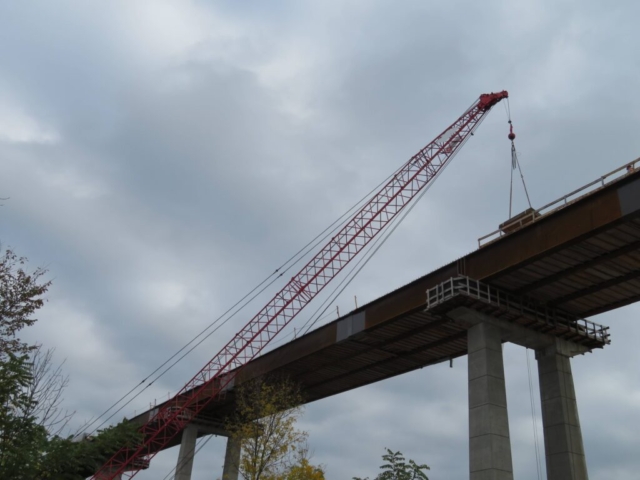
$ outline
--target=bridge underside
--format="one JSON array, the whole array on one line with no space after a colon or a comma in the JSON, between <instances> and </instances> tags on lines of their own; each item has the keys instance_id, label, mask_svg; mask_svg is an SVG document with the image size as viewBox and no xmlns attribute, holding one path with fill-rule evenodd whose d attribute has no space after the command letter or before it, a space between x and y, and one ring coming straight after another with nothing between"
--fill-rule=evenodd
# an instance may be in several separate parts
<instances>
[{"instance_id":1,"label":"bridge underside","mask_svg":"<svg viewBox=\"0 0 640 480\"><path fill-rule=\"evenodd\" d=\"M539 312L552 311L564 318L582 319L640 300L640 172L634 171L539 218L534 222L475 251L336 320L290 342L249 363L236 375L236 385L248 379L270 374L286 375L301 383L309 402L467 354L467 328L447 316L448 308L429 306L427 291L459 277L480 281L483 288L510 295ZM551 315L524 313L472 295L459 294L447 300L532 330L572 341L589 349L602 347L607 341L606 329L596 334L597 327L588 322L578 323L573 329L552 324ZM199 420L216 426L234 407L234 395L232 390L201 413ZM149 418L146 412L132 420L141 422Z\"/></svg>"}]
</instances>

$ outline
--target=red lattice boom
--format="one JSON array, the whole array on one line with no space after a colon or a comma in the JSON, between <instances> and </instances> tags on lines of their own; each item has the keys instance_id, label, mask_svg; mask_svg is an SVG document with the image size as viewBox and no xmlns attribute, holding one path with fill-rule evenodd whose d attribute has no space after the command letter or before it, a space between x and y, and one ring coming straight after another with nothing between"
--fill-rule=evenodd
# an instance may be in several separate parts
<instances>
[{"instance_id":1,"label":"red lattice boom","mask_svg":"<svg viewBox=\"0 0 640 480\"><path fill-rule=\"evenodd\" d=\"M93 479L112 479L123 473L130 478L137 474L136 461L151 459L231 382L238 368L255 358L262 350L361 250L428 184L442 171L450 159L456 154L490 109L509 94L505 91L497 93L484 94L454 123L401 167L387 184L377 193L345 225L302 269L288 284L233 337L231 341L184 386L175 397L159 408L140 430L144 437L143 443L136 448L122 448L94 475Z\"/></svg>"}]
</instances>

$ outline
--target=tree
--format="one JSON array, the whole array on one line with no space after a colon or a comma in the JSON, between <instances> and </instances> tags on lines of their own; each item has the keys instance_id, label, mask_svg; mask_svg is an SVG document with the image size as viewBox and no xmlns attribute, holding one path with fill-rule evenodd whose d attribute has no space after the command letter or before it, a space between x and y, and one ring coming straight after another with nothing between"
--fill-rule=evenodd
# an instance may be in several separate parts
<instances>
[{"instance_id":1,"label":"tree","mask_svg":"<svg viewBox=\"0 0 640 480\"><path fill-rule=\"evenodd\" d=\"M44 350L40 344L31 352L29 364L31 379L26 388L27 394L31 400L29 408L25 410L24 415L36 417L38 423L45 428L50 436L61 435L74 413L63 409L62 404L64 391L68 384L70 378L62 372L64 361L56 366L53 361L54 349Z\"/></svg>"},{"instance_id":2,"label":"tree","mask_svg":"<svg viewBox=\"0 0 640 480\"><path fill-rule=\"evenodd\" d=\"M27 344L18 338L18 334L23 328L33 325L37 320L34 316L35 312L44 305L43 296L51 285L51 281L42 281L47 269L39 268L30 273L25 270L26 258L17 256L10 248L0 254L0 478L16 480L49 479L81 480L91 475L114 453L123 445L132 445L139 441L140 436L134 427L125 421L119 425L106 429L88 441L73 442L71 437L61 438L60 433L70 415L61 408L62 394L69 378L62 374L61 366L54 367L52 361L52 350L44 351L40 346Z\"/></svg>"},{"instance_id":3,"label":"tree","mask_svg":"<svg viewBox=\"0 0 640 480\"><path fill-rule=\"evenodd\" d=\"M123 446L136 447L141 439L141 435L133 425L125 420L119 424L100 431L95 437L89 437L82 441L74 442L71 437L63 438L56 436L50 439L41 453L41 467L36 478L62 480L82 480L92 475L115 453Z\"/></svg>"},{"instance_id":4,"label":"tree","mask_svg":"<svg viewBox=\"0 0 640 480\"><path fill-rule=\"evenodd\" d=\"M0 360L4 359L9 352L19 356L30 352L36 347L22 342L17 338L17 333L25 327L32 325L38 320L33 317L34 312L43 306L44 302L43 296L51 285L51 281L42 282L42 277L47 273L46 269L38 268L30 274L23 268L27 258L18 256L8 247L0 257Z\"/></svg>"},{"instance_id":5,"label":"tree","mask_svg":"<svg viewBox=\"0 0 640 480\"><path fill-rule=\"evenodd\" d=\"M429 470L427 464L419 465L410 459L407 463L401 452L394 452L387 448L387 453L381 457L386 463L379 467L383 472L378 475L374 480L429 480L423 470ZM353 477L353 480L363 480L357 477Z\"/></svg>"},{"instance_id":6,"label":"tree","mask_svg":"<svg viewBox=\"0 0 640 480\"><path fill-rule=\"evenodd\" d=\"M296 429L295 425L302 413L302 397L299 387L287 379L273 379L269 380L255 380L245 383L236 390L236 412L226 421L226 427L232 438L241 444L241 454L239 472L245 480L324 480L324 474L321 468L313 466L309 463L306 432Z\"/></svg>"},{"instance_id":7,"label":"tree","mask_svg":"<svg viewBox=\"0 0 640 480\"><path fill-rule=\"evenodd\" d=\"M46 429L38 424L34 415L35 401L29 394L29 388L33 381L33 375L30 368L29 355L36 347L23 342L17 336L21 330L37 321L32 315L44 304L43 296L52 282L42 282L42 277L47 270L39 268L30 274L23 267L27 260L23 257L19 257L10 249L5 249L0 256L0 469L5 477L18 480L34 478L40 464L40 453L46 443L47 435Z\"/></svg>"},{"instance_id":8,"label":"tree","mask_svg":"<svg viewBox=\"0 0 640 480\"><path fill-rule=\"evenodd\" d=\"M27 354L18 356L8 350L0 360L0 470L5 478L18 480L35 478L40 466L40 453L46 443L47 435L46 429L36 423L35 417L23 414L33 406L26 390L31 379Z\"/></svg>"},{"instance_id":9,"label":"tree","mask_svg":"<svg viewBox=\"0 0 640 480\"><path fill-rule=\"evenodd\" d=\"M282 478L284 480L325 480L324 472L321 467L311 465L308 458L301 458L297 464L292 465Z\"/></svg>"}]
</instances>

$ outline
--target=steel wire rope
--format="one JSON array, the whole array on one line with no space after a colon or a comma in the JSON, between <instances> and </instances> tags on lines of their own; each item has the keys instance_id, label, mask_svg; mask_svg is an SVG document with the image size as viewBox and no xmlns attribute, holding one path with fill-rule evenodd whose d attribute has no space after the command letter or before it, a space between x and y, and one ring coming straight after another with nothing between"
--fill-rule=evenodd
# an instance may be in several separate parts
<instances>
[{"instance_id":1,"label":"steel wire rope","mask_svg":"<svg viewBox=\"0 0 640 480\"><path fill-rule=\"evenodd\" d=\"M332 314L323 315L325 311L329 308L355 278L393 233L402 222L419 202L433 183L431 181L411 205L400 215L395 217L388 225L393 228L387 230L379 237L374 240L367 252L354 266L340 283L336 287L329 296L310 318L301 328L302 331L309 321L326 303L344 282L348 279L347 283L334 297L330 304L320 313L320 317L313 321L306 330L303 335L309 332L312 327L321 319L325 318ZM205 446L212 436L211 434L203 444L195 450L194 455L198 453L199 450ZM176 470L178 465L175 466L162 480L167 480L172 473ZM445 169L443 167L432 180L435 180L440 173ZM354 271L364 260L364 264L352 275ZM292 334L292 332L281 340L283 340ZM381 244L376 246L377 242Z\"/></svg>"},{"instance_id":2,"label":"steel wire rope","mask_svg":"<svg viewBox=\"0 0 640 480\"><path fill-rule=\"evenodd\" d=\"M399 217L394 218L390 221L393 227L385 236L385 234L380 238L383 238L382 243L372 250L372 251L366 259L365 263L355 273L349 281L349 284L353 279L362 269L379 249L386 241L399 225L406 217L411 210L415 207L416 202L414 202L406 212ZM441 169L431 178L426 180L426 182L429 183L437 178L448 165L448 160L452 159L457 152L455 150L452 155L451 153L442 166L441 164ZM482 115L475 124L471 128L467 134L473 135L474 130L479 126L484 118ZM418 200L422 198L422 197L430 187L431 185L427 183L426 188L422 192L418 194ZM460 147L465 144L469 137L469 135L466 135L462 142L455 146L459 150ZM201 341L173 364L169 369L183 358L201 343ZM308 327L307 331L318 321L319 317ZM334 298L334 300L344 291L344 287ZM350 273L354 271L357 266L360 262L358 262L352 269ZM400 211L407 205L405 204L400 206ZM406 162L401 168L402 170L407 164ZM401 219L394 225L393 225L397 220L397 218ZM392 175L393 176L397 175L397 172ZM413 158L408 161L412 162ZM377 245L375 241L373 245ZM165 371L160 376L164 375ZM410 202L411 198L407 201ZM282 274L278 275L282 277ZM225 322L229 321L229 318ZM243 306L240 310L245 307ZM149 385L145 387L146 389ZM381 227L384 228L384 225ZM470 107L471 108L474 106ZM326 312L326 307L325 310ZM234 312L237 313L239 312ZM395 213L394 216L395 217Z\"/></svg>"},{"instance_id":3,"label":"steel wire rope","mask_svg":"<svg viewBox=\"0 0 640 480\"><path fill-rule=\"evenodd\" d=\"M307 334L314 325L320 320L320 316L322 316L330 306L332 306L337 299L355 278L377 252L417 203L415 202L400 216L396 217L390 222L389 226L394 226L389 230L385 231L381 236L375 239L364 256L360 258L342 280L329 295L326 299L311 316L309 320L302 326L301 331L305 328L311 319L319 312L319 318L316 318L307 328L303 334ZM353 274L354 270L363 262L365 263ZM417 200L418 200L425 194L422 191ZM320 311L325 304L326 306L320 313ZM339 288L340 290L336 295L335 293ZM344 287L340 288L344 283Z\"/></svg>"},{"instance_id":4,"label":"steel wire rope","mask_svg":"<svg viewBox=\"0 0 640 480\"><path fill-rule=\"evenodd\" d=\"M130 395L143 385L156 373L175 358L189 346L208 331L270 279L274 275L278 274L270 283L245 303L219 326L208 334L204 338L145 386L134 396L87 435L91 435L97 431L119 412L172 368L204 341L229 321L289 270L304 258L323 241L344 224L340 222L401 170L404 164L383 180L337 219L299 250L291 257L231 307L172 355L139 383L126 393L100 415L83 426L76 432L75 436L81 435ZM286 267L285 271L281 270Z\"/></svg>"},{"instance_id":5,"label":"steel wire rope","mask_svg":"<svg viewBox=\"0 0 640 480\"><path fill-rule=\"evenodd\" d=\"M519 171L525 195L530 209L532 209L532 206L521 166L518 157L514 142L515 136L513 132L513 128L510 111L509 97L507 100L504 105L508 120L508 123L510 127L509 139L511 140L511 155L512 159L510 173L510 182L509 205L509 219L512 218L513 192L513 173L517 166Z\"/></svg>"},{"instance_id":6,"label":"steel wire rope","mask_svg":"<svg viewBox=\"0 0 640 480\"><path fill-rule=\"evenodd\" d=\"M407 211L403 212L402 221L405 217L411 211L424 195L432 184L435 179L440 175L449 164L449 161L442 169L438 171L429 184L418 196L417 199L410 207ZM370 195L386 182L397 174L405 166L407 162L404 162L396 171L390 175L377 186L361 199L356 206L362 203L364 199L368 199ZM395 226L392 231L386 230L381 237L377 237L372 244L367 247L368 251L365 255L366 256L373 246L386 234L385 241L389 234L395 230ZM309 321L317 314L319 310L326 303L326 299L321 305L309 318L300 329L302 331ZM312 326L320 320L328 317L333 314L327 314L313 321L311 325L302 335L307 334ZM361 257L345 278L347 278L355 268L358 265L363 261L364 257ZM329 294L329 298L344 282L345 280L344 278L333 291ZM290 337L294 332L290 332L277 343L279 345L286 338ZM397 221L399 217L395 216L388 225L393 225ZM458 152L462 146L468 141L468 137L457 147ZM482 120L473 127L472 132L479 126ZM326 311L328 307L319 314L322 315ZM332 301L330 305L335 301L337 297L335 297ZM339 296L342 292L345 289L343 288L338 295ZM337 226L333 231L337 230L339 228ZM355 276L354 276L349 282L350 284ZM350 210L354 210L355 206L350 209ZM361 271L359 269L356 275ZM468 111L470 109L473 107L469 107ZM346 214L341 217L342 219ZM375 254L377 250L373 252ZM344 286L346 287L348 284Z\"/></svg>"},{"instance_id":7,"label":"steel wire rope","mask_svg":"<svg viewBox=\"0 0 640 480\"><path fill-rule=\"evenodd\" d=\"M157 380L163 376L188 355L206 340L234 317L268 288L279 278L294 265L300 261L305 256L303 256L281 273L267 285L260 290L235 312L215 328L206 335L158 375L145 385L136 395L131 398L93 430L89 435L93 434L140 395L147 389L153 385ZM147 378L159 371L165 365L174 358L188 346L201 336L218 321L221 317L215 321L169 359L166 361L151 374Z\"/></svg>"},{"instance_id":8,"label":"steel wire rope","mask_svg":"<svg viewBox=\"0 0 640 480\"><path fill-rule=\"evenodd\" d=\"M542 480L541 473L541 468L540 451L538 430L537 421L537 416L533 392L533 386L530 362L529 357L529 349L525 349L526 355L528 375L529 390L531 409L532 422L533 426L534 440L535 453L536 459L536 464L538 480Z\"/></svg>"},{"instance_id":9,"label":"steel wire rope","mask_svg":"<svg viewBox=\"0 0 640 480\"><path fill-rule=\"evenodd\" d=\"M185 349L223 318L257 289L261 287L272 276L278 271L276 270L246 295L203 330L166 360L152 372L145 377L142 381L125 394L103 413L90 423L89 423L75 434L80 435L110 411L138 388L149 380L149 378L159 371ZM155 377L147 386L141 390L141 392L153 384L159 377ZM90 435L92 434L104 424L104 422L91 432ZM231 318L244 307L244 305L228 319L223 324ZM122 410L118 409L114 414ZM107 421L114 416L112 414ZM137 398L138 394L132 400ZM262 293L263 289L258 294Z\"/></svg>"},{"instance_id":10,"label":"steel wire rope","mask_svg":"<svg viewBox=\"0 0 640 480\"><path fill-rule=\"evenodd\" d=\"M516 161L520 175L523 185L524 190L529 206L529 208L532 208L532 206L525 181L522 169L519 161L517 157L517 152L516 154Z\"/></svg>"},{"instance_id":11,"label":"steel wire rope","mask_svg":"<svg viewBox=\"0 0 640 480\"><path fill-rule=\"evenodd\" d=\"M405 164L401 165L393 174L389 175L386 179L381 182L368 193L356 204L348 211L343 214L338 220L344 218L347 214L358 206L363 203L364 200L368 199L371 194L375 192L383 185L396 175L405 166L407 162ZM280 345L284 340L296 332L291 332L274 344L275 345ZM327 314L315 320L314 323L320 320L328 317L333 314ZM333 229L331 233L332 233L340 228L346 224L343 223ZM419 195L418 200L422 197L428 188L428 187ZM437 173L432 180L435 180L444 168ZM380 236L374 240L373 245L380 240ZM391 226L399 217L395 217L390 224ZM302 331L308 322L310 320L306 320L308 321L302 326L300 330ZM331 234L329 233L323 238L325 239ZM317 313L317 309L316 312L309 318L312 318ZM308 330L307 331L302 334L307 334ZM361 258L359 262L363 261ZM409 211L414 207L412 206ZM336 221L334 224L338 222ZM326 311L326 309L322 312Z\"/></svg>"},{"instance_id":12,"label":"steel wire rope","mask_svg":"<svg viewBox=\"0 0 640 480\"><path fill-rule=\"evenodd\" d=\"M334 293L346 282L346 283L319 315L323 315L326 310L333 304L346 288L355 278L393 233L401 223L415 207L433 184L451 162L452 156L447 163L439 170L419 194L416 198L401 215L395 216L387 226L391 228L385 230L381 236L374 239L366 254L356 262L349 272L330 294L327 299L323 302L302 327L302 330L329 300ZM459 151L469 139L471 135L469 135L456 147ZM316 318L309 326L304 333L308 333L313 326L318 322L319 318ZM481 123L483 118L471 129L471 133L476 130ZM364 260L364 264L352 275L355 270Z\"/></svg>"},{"instance_id":13,"label":"steel wire rope","mask_svg":"<svg viewBox=\"0 0 640 480\"><path fill-rule=\"evenodd\" d=\"M418 203L428 189L427 186L418 196L415 202L400 216L393 219L389 225L394 227L390 230L387 230L383 235L375 239L365 256L360 259L349 272L345 278L332 292L329 296L329 299L352 273L357 267L366 257L366 261L350 279L347 283L320 314L321 316L328 309L349 285L388 239L391 235ZM303 334L307 334L312 327L319 321L327 317L332 314L328 314L314 320ZM198 446L194 452L194 457L209 441L213 435L209 435L202 445ZM164 476L163 480L167 480L172 473L176 471L178 464ZM327 301L328 299L311 315L310 320L318 312ZM281 339L283 341L295 332L291 332L285 337ZM303 331L309 320L299 329ZM376 243L381 243L375 249Z\"/></svg>"},{"instance_id":14,"label":"steel wire rope","mask_svg":"<svg viewBox=\"0 0 640 480\"><path fill-rule=\"evenodd\" d=\"M277 342L270 343L269 345L270 347L274 347L279 346L285 342L286 340L295 335L294 339L295 338L297 338L300 334L301 336L302 327L301 329L292 331L278 340ZM329 317L333 315L333 313L331 312L327 314L318 319L318 321ZM264 352L265 353L274 349L272 348Z\"/></svg>"},{"instance_id":15,"label":"steel wire rope","mask_svg":"<svg viewBox=\"0 0 640 480\"><path fill-rule=\"evenodd\" d=\"M419 193L417 200L411 204L407 210L400 216L393 218L389 225L394 225L392 229L384 233L382 237L377 237L368 252L373 252L366 259L366 261L354 275L350 278L348 282L333 299L332 302L336 300L337 298L366 265L372 257L386 241L395 230L400 223L393 224L399 219L403 220L423 196L437 178L451 162L449 161L435 175L429 182L421 193ZM263 289L237 311L221 325L211 332L204 338L188 351L144 388L134 397L130 400L107 419L102 425L120 411L150 386L159 378L169 371L174 366L222 326L226 323L257 296L265 290ZM358 202L322 232L323 233L330 229L331 225L335 225L351 211L359 205L382 185L397 174L406 165L406 161L405 164L401 165L395 172L390 175L377 186L368 193ZM469 139L471 135L468 135L456 148L458 152ZM357 266L365 260L363 256L354 266L349 273L350 276ZM479 122L474 125L471 130L471 133L477 129L484 119L482 117ZM316 318L303 334L307 334L310 329L320 318ZM287 270L300 261L304 256L310 254L307 252L293 264L287 268ZM341 226L341 224L336 227L324 237L325 239ZM285 270L265 288L267 288L287 271ZM334 293L348 278L348 276L334 289ZM309 319L313 318L322 306L326 304L326 299L325 301ZM370 249L383 239L380 245L376 247L373 251ZM319 317L322 316L329 306L328 306L320 313ZM308 319L301 329L302 330L307 324L309 321ZM322 239L317 242L316 245L322 241ZM313 240L307 244L307 245L311 244ZM298 251L300 252L305 249L304 248ZM318 238L322 233L315 237ZM314 246L309 249L316 247ZM452 156L449 160L453 158Z\"/></svg>"},{"instance_id":16,"label":"steel wire rope","mask_svg":"<svg viewBox=\"0 0 640 480\"><path fill-rule=\"evenodd\" d=\"M136 395L131 398L119 408L115 411L88 435L90 435L99 429L104 425L119 412L127 406L147 389L153 385L157 380L163 376L189 354L223 326L242 310L244 306L237 311L205 336L198 342L148 383ZM247 303L247 304L252 301L277 280L276 278L274 280L253 296ZM155 371L159 371L160 367ZM184 348L180 350L181 352Z\"/></svg>"},{"instance_id":17,"label":"steel wire rope","mask_svg":"<svg viewBox=\"0 0 640 480\"><path fill-rule=\"evenodd\" d=\"M244 304L220 325L215 329L207 334L204 338L190 349L156 377L92 431L89 435L93 434L130 403L195 349L220 328L233 318L237 314L292 267L298 263L325 239L345 223L338 223L364 202L383 185L396 175L403 169L407 162L405 162L376 186L336 220L303 247L280 267L276 270L251 291L186 344L138 384L134 387L94 420L86 425L76 433L76 436L83 433L105 415L142 385L154 374L217 323L240 303L266 282L274 275L279 272L276 278ZM285 270L280 272L287 264L293 261L298 256L300 257ZM443 167L431 180L435 180L444 169ZM481 123L482 119L471 129L475 130ZM467 141L468 137L458 146L458 150ZM417 197L422 197L428 188ZM312 325L320 319L316 318ZM312 246L315 240L320 239ZM397 216L391 223L397 220Z\"/></svg>"},{"instance_id":18,"label":"steel wire rope","mask_svg":"<svg viewBox=\"0 0 640 480\"><path fill-rule=\"evenodd\" d=\"M98 429L111 418L120 411L138 396L148 388L158 379L174 366L198 346L212 334L216 331L226 323L234 316L241 311L244 306L252 301L260 294L265 290L263 289L255 295L242 307L215 329L182 356L167 369L154 379L144 388L135 396L126 403L119 409L115 412L108 418L98 427L94 431ZM364 200L368 199L371 194L378 190L380 186L381 186L398 173L398 172L402 167L401 165L394 173L390 175L373 189L368 193L359 201L340 217L335 221L315 238L318 238L333 226L335 225L347 215L361 204L362 204ZM303 258L310 253L311 248L315 248L317 244L312 247L290 266L268 285L265 289L269 287L276 280L280 277L294 265L296 264ZM320 239L318 243L323 240L327 237L332 233L342 226L340 223L321 239ZM315 239L314 239L296 253L293 258L299 254L309 246ZM176 466L163 478L167 479L168 476L176 470L177 466ZM209 437L202 446L197 449L194 455L210 440L211 436ZM285 340L288 337L295 333L295 331L289 334L281 340L278 344ZM330 314L315 320L317 321L321 319L328 317ZM224 313L226 314L235 307L233 307ZM261 285L270 277L268 277L259 285ZM192 343L195 338L190 342L185 347ZM162 366L154 371L154 373L158 371ZM243 299L247 297L250 294L247 294ZM170 359L163 364L164 366ZM198 335L201 335L206 329ZM419 198L425 193L423 192ZM284 264L285 266L290 260ZM278 272L278 268L274 273ZM175 358L175 355L170 358ZM251 292L255 291L255 287L253 291ZM396 218L394 221L398 219Z\"/></svg>"},{"instance_id":19,"label":"steel wire rope","mask_svg":"<svg viewBox=\"0 0 640 480\"><path fill-rule=\"evenodd\" d=\"M525 351L526 357L528 376L529 393L530 401L535 453L537 474L538 480L541 480L541 468L540 451L537 421L537 414L535 406L535 402L533 392L533 385L528 347ZM512 158L510 187L509 210L509 217L511 219L513 198L513 172L517 166L519 171L523 185L524 190L529 207L532 208L532 206L520 164L514 144L514 139L511 139L512 149L511 147ZM510 106L508 98L504 105L508 120L510 127L512 123L510 112Z\"/></svg>"}]
</instances>

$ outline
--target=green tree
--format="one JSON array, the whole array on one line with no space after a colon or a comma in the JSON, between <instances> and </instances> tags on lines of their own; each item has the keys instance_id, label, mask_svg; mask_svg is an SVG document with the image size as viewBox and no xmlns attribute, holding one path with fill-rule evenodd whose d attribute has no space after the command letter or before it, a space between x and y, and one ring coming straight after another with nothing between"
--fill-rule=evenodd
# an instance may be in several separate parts
<instances>
[{"instance_id":1,"label":"green tree","mask_svg":"<svg viewBox=\"0 0 640 480\"><path fill-rule=\"evenodd\" d=\"M37 347L21 342L17 336L18 332L24 328L33 324L38 320L32 315L45 304L43 296L51 285L51 281L42 282L42 277L47 273L46 269L38 268L30 273L23 268L27 261L25 257L19 257L8 247L0 256L0 360L4 360L8 354L20 356L28 353Z\"/></svg>"},{"instance_id":2,"label":"green tree","mask_svg":"<svg viewBox=\"0 0 640 480\"><path fill-rule=\"evenodd\" d=\"M313 466L309 463L307 442L308 434L296 428L296 423L303 411L302 404L303 399L299 387L287 379L272 379L268 381L262 380L254 380L241 385L236 392L236 412L226 421L226 428L233 438L241 444L241 456L238 468L241 475L245 480L324 480L324 474L320 467Z\"/></svg>"},{"instance_id":3,"label":"green tree","mask_svg":"<svg viewBox=\"0 0 640 480\"><path fill-rule=\"evenodd\" d=\"M423 470L430 470L426 464L418 465L411 459L407 462L401 452L394 452L387 448L387 453L381 457L386 463L380 466L380 469L383 470L374 480L429 480ZM353 477L353 480L363 480L357 477Z\"/></svg>"},{"instance_id":4,"label":"green tree","mask_svg":"<svg viewBox=\"0 0 640 480\"><path fill-rule=\"evenodd\" d=\"M23 414L33 405L27 393L27 388L31 379L27 355L18 356L11 352L5 352L0 361L0 468L3 478L9 478L17 480L37 478L37 474L41 466L41 453L47 441L47 434L46 429L38 424L35 417Z\"/></svg>"},{"instance_id":5,"label":"green tree","mask_svg":"<svg viewBox=\"0 0 640 480\"><path fill-rule=\"evenodd\" d=\"M44 479L67 480L82 480L92 475L117 451L123 446L135 447L140 440L140 434L133 425L125 420L119 424L100 431L95 437L91 437L79 442L75 442L70 438L53 437L48 442L42 453L43 458L38 478Z\"/></svg>"},{"instance_id":6,"label":"green tree","mask_svg":"<svg viewBox=\"0 0 640 480\"><path fill-rule=\"evenodd\" d=\"M307 458L301 458L298 463L291 466L281 479L284 480L325 480L324 470L319 466L312 465Z\"/></svg>"},{"instance_id":7,"label":"green tree","mask_svg":"<svg viewBox=\"0 0 640 480\"><path fill-rule=\"evenodd\" d=\"M20 340L18 334L24 328L34 324L37 320L33 315L44 303L43 297L52 283L41 281L47 270L39 268L30 273L25 270L26 258L17 256L11 249L5 249L0 255L0 468L4 477L18 480L35 478L41 465L41 454L47 442L47 430L39 424L33 412L36 403L28 392L33 379L28 355L36 348Z\"/></svg>"},{"instance_id":8,"label":"green tree","mask_svg":"<svg viewBox=\"0 0 640 480\"><path fill-rule=\"evenodd\" d=\"M19 332L37 321L33 314L44 305L44 296L52 282L42 280L47 270L39 268L32 272L25 270L26 258L17 256L11 249L5 249L0 256L0 478L16 480L52 479L61 480L81 480L91 475L114 453L123 445L132 445L139 441L139 433L126 421L102 431L93 438L82 442L73 442L71 437L65 438L59 436L61 425L68 419L68 415L60 410L61 394L68 381L59 368L52 368L50 352L44 353L38 345L27 344L18 337Z\"/></svg>"}]
</instances>

